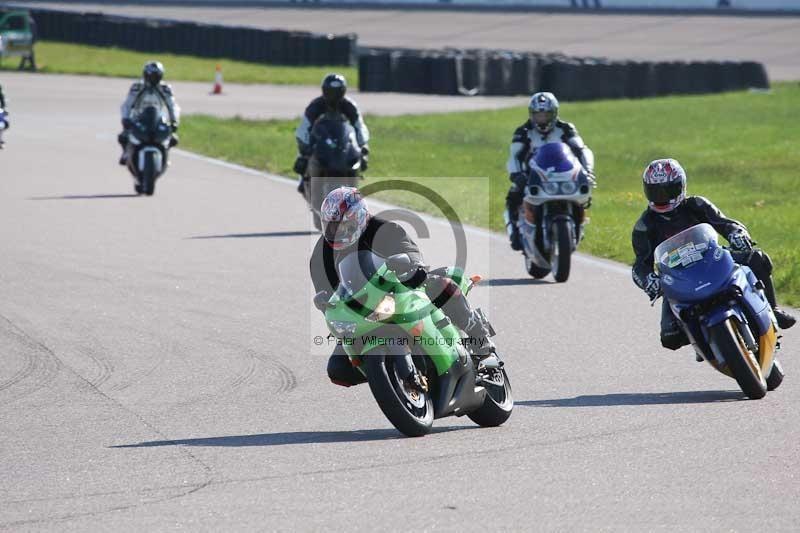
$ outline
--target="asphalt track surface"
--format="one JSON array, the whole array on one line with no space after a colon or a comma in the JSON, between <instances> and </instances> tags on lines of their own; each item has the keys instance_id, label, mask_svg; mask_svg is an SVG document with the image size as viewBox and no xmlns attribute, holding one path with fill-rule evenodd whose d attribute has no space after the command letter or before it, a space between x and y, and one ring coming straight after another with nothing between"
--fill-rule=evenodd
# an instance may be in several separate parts
<instances>
[{"instance_id":1,"label":"asphalt track surface","mask_svg":"<svg viewBox=\"0 0 800 533\"><path fill-rule=\"evenodd\" d=\"M478 429L467 419L438 419L435 433L420 439L401 438L379 411L366 386L345 389L330 384L325 375L326 354L312 340L325 332L321 316L313 309L306 264L314 239L308 214L291 183L177 151L153 198L135 198L127 172L116 164L117 107L46 86L17 91L21 78L8 76L3 85L13 98L13 125L0 159L0 530L116 531L187 530L668 531L796 531L799 516L797 350L800 327L783 336L786 383L761 401L745 401L733 381L694 361L693 351L665 352L657 341L657 313L632 283L626 266L578 255L568 283L532 282L523 271L521 258L496 235L468 229L468 269L491 279L473 292L499 332L496 341L507 361L517 403L510 421L499 429ZM420 240L428 262L436 266L454 261L453 238L447 225L427 218L430 236ZM588 238L600 238L603 229L590 227Z\"/></svg>"},{"instance_id":2,"label":"asphalt track surface","mask_svg":"<svg viewBox=\"0 0 800 533\"><path fill-rule=\"evenodd\" d=\"M752 60L764 62L772 80L800 80L800 16L770 16L654 15L471 12L415 10L282 8L139 6L133 5L115 6L87 3L36 2L39 6L75 10L100 11L137 16L190 20L225 24L338 33L356 32L359 36L359 43L365 46L428 48L460 47L465 48L486 48L561 53L580 56L600 56L618 59L665 60Z\"/></svg>"}]
</instances>

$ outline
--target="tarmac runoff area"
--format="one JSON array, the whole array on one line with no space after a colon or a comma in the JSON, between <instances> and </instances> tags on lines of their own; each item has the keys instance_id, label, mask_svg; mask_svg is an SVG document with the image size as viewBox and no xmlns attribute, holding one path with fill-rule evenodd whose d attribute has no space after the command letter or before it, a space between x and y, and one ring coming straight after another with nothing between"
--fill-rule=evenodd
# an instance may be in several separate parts
<instances>
[{"instance_id":1,"label":"tarmac runoff area","mask_svg":"<svg viewBox=\"0 0 800 533\"><path fill-rule=\"evenodd\" d=\"M219 8L96 4L80 3L37 2L36 6L161 18L191 20L200 22L329 33L358 33L361 46L428 48L456 47L504 49L520 51L555 52L579 56L598 56L616 59L657 60L752 60L764 63L772 81L800 80L800 16L639 15L518 13L401 10L223 7Z\"/></svg>"},{"instance_id":2,"label":"tarmac runoff area","mask_svg":"<svg viewBox=\"0 0 800 533\"><path fill-rule=\"evenodd\" d=\"M315 346L328 333L320 313L313 307L307 260L318 235L292 181L176 150L153 198L134 197L130 176L117 163L118 107L127 85L122 81L3 74L3 85L13 99L13 122L0 162L0 531L39 531L368 531L796 531L800 518L799 327L783 332L781 353L787 377L781 388L759 401L745 401L734 381L695 361L691 347L669 353L658 342L659 312L631 281L629 267L577 254L569 282L532 281L502 235L467 227L467 271L487 278L469 296L492 320L517 402L510 420L501 428L479 429L467 417L436 420L434 434L406 440L384 418L365 384L347 389L330 384L324 372L331 345ZM440 220L423 217L430 234L417 239L428 264L451 265L456 254L452 229ZM587 239L601 238L602 228L589 227Z\"/></svg>"}]
</instances>

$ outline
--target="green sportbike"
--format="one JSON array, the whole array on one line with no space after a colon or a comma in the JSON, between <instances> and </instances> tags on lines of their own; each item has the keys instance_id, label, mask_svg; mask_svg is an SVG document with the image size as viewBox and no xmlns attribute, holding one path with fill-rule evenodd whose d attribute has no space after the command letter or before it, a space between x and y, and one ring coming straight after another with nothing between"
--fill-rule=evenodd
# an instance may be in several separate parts
<instances>
[{"instance_id":1,"label":"green sportbike","mask_svg":"<svg viewBox=\"0 0 800 533\"><path fill-rule=\"evenodd\" d=\"M354 365L367 379L371 391L383 413L398 430L408 436L423 436L431 431L434 419L450 416L467 416L478 425L486 427L499 426L510 417L513 407L512 390L504 365L496 353L485 356L475 356L468 339L462 339L462 332L454 326L441 310L432 304L423 288L409 288L400 281L398 274L409 261L405 253L384 259L369 251L357 251L345 257L338 266L340 283L334 295L322 294L316 304L324 313L328 328L341 344ZM480 278L466 279L461 269L449 268L448 273L466 296ZM494 330L481 314L491 334Z\"/></svg>"}]
</instances>

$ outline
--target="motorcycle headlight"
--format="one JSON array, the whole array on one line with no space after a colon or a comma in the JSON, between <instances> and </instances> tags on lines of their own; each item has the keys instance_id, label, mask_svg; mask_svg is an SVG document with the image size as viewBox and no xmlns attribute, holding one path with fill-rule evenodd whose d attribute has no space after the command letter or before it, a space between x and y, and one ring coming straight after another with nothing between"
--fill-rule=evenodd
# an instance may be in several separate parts
<instances>
[{"instance_id":1,"label":"motorcycle headlight","mask_svg":"<svg viewBox=\"0 0 800 533\"><path fill-rule=\"evenodd\" d=\"M545 182L543 185L544 190L547 194L552 195L557 195L559 192L559 184L556 182Z\"/></svg>"},{"instance_id":2,"label":"motorcycle headlight","mask_svg":"<svg viewBox=\"0 0 800 533\"><path fill-rule=\"evenodd\" d=\"M341 321L332 321L329 323L331 328L336 335L341 337L349 335L349 336L353 336L355 333L357 325L355 322Z\"/></svg>"},{"instance_id":3,"label":"motorcycle headlight","mask_svg":"<svg viewBox=\"0 0 800 533\"><path fill-rule=\"evenodd\" d=\"M574 194L577 188L577 184L573 181L566 181L562 182L560 187L562 194L569 195Z\"/></svg>"},{"instance_id":4,"label":"motorcycle headlight","mask_svg":"<svg viewBox=\"0 0 800 533\"><path fill-rule=\"evenodd\" d=\"M393 296L388 293L380 302L372 313L366 317L367 320L374 321L382 321L392 317L395 312L395 300Z\"/></svg>"}]
</instances>

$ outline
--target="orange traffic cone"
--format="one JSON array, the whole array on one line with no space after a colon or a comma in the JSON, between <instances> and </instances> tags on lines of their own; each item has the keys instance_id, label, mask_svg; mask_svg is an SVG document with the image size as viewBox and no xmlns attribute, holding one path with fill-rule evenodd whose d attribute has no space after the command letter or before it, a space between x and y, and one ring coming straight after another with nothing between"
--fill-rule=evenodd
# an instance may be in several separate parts
<instances>
[{"instance_id":1,"label":"orange traffic cone","mask_svg":"<svg viewBox=\"0 0 800 533\"><path fill-rule=\"evenodd\" d=\"M223 75L222 74L221 66L218 63L216 66L214 86L213 87L212 94L222 94Z\"/></svg>"}]
</instances>

